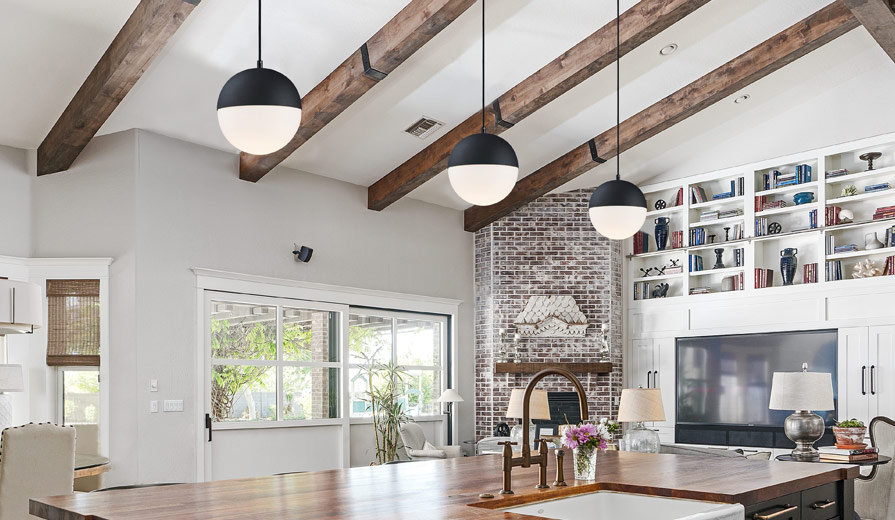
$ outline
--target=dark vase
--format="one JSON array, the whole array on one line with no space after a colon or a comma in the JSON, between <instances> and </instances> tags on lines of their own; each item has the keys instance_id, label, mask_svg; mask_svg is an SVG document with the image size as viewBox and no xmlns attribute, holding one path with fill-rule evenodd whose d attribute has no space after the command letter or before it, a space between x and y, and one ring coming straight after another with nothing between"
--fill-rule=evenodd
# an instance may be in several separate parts
<instances>
[{"instance_id":1,"label":"dark vase","mask_svg":"<svg viewBox=\"0 0 895 520\"><path fill-rule=\"evenodd\" d=\"M666 217L660 217L655 219L655 239L657 247L657 250L664 250L667 244L669 229L669 225L670 219Z\"/></svg>"},{"instance_id":2,"label":"dark vase","mask_svg":"<svg viewBox=\"0 0 895 520\"><path fill-rule=\"evenodd\" d=\"M797 268L797 256L798 250L795 248L786 248L781 251L780 269L783 281L783 285L792 285L793 283Z\"/></svg>"}]
</instances>

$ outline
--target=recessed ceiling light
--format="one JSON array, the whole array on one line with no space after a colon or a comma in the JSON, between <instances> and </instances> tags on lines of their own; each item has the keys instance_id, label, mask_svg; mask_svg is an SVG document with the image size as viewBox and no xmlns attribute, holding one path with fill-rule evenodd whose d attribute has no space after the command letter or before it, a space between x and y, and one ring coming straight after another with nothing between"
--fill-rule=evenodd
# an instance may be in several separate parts
<instances>
[{"instance_id":1,"label":"recessed ceiling light","mask_svg":"<svg viewBox=\"0 0 895 520\"><path fill-rule=\"evenodd\" d=\"M659 55L665 56L669 55L673 53L677 50L678 46L677 44L673 43L667 45L660 49L659 53L661 54Z\"/></svg>"},{"instance_id":2,"label":"recessed ceiling light","mask_svg":"<svg viewBox=\"0 0 895 520\"><path fill-rule=\"evenodd\" d=\"M749 99L750 99L750 95L746 94L745 94L736 98L734 101L737 105L743 103Z\"/></svg>"}]
</instances>

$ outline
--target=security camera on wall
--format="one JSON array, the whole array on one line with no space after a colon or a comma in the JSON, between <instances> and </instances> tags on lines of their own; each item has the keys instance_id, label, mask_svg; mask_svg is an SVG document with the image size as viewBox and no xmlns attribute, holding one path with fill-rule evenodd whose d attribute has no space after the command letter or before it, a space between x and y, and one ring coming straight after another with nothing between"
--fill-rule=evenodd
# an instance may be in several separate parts
<instances>
[{"instance_id":1,"label":"security camera on wall","mask_svg":"<svg viewBox=\"0 0 895 520\"><path fill-rule=\"evenodd\" d=\"M313 249L303 245L299 247L296 243L292 252L294 256L296 261L305 263L309 262L311 258L313 253Z\"/></svg>"}]
</instances>

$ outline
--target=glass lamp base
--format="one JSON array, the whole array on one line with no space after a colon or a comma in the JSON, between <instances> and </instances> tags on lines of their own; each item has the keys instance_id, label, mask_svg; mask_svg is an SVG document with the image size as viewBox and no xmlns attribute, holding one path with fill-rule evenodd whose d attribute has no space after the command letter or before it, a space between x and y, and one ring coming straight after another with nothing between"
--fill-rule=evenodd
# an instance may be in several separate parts
<instances>
[{"instance_id":1,"label":"glass lamp base","mask_svg":"<svg viewBox=\"0 0 895 520\"><path fill-rule=\"evenodd\" d=\"M522 428L521 424L517 424L512 427L510 437L510 441L517 442L520 447L516 449L521 449L523 428ZM530 442L532 446L535 438L535 430L536 428L534 424L529 424L529 436Z\"/></svg>"},{"instance_id":2,"label":"glass lamp base","mask_svg":"<svg viewBox=\"0 0 895 520\"><path fill-rule=\"evenodd\" d=\"M659 453L660 445L660 440L657 432L645 427L642 422L634 424L632 428L628 429L624 436L625 451L648 453Z\"/></svg>"}]
</instances>

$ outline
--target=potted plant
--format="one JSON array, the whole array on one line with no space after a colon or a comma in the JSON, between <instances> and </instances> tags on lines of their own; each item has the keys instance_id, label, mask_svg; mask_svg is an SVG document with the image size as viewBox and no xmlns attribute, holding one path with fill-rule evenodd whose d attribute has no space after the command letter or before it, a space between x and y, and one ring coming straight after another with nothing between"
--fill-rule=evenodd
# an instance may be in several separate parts
<instances>
[{"instance_id":1,"label":"potted plant","mask_svg":"<svg viewBox=\"0 0 895 520\"><path fill-rule=\"evenodd\" d=\"M863 442L866 431L866 427L862 421L852 418L852 419L838 422L832 427L836 440L836 446L845 449L856 449L867 445Z\"/></svg>"},{"instance_id":2,"label":"potted plant","mask_svg":"<svg viewBox=\"0 0 895 520\"><path fill-rule=\"evenodd\" d=\"M606 450L607 446L606 430L588 422L566 429L561 439L563 446L573 450L575 480L595 480L595 476L597 452Z\"/></svg>"},{"instance_id":3,"label":"potted plant","mask_svg":"<svg viewBox=\"0 0 895 520\"><path fill-rule=\"evenodd\" d=\"M617 421L610 421L606 418L602 418L600 421L600 427L605 431L607 439L607 449L618 451L617 437L622 433L622 427Z\"/></svg>"},{"instance_id":4,"label":"potted plant","mask_svg":"<svg viewBox=\"0 0 895 520\"><path fill-rule=\"evenodd\" d=\"M362 369L366 375L370 389L363 398L367 405L367 409L372 415L376 456L375 464L382 464L398 459L399 450L404 447L400 436L400 427L411 420L406 412L404 404L401 399L406 372L400 367L391 362L387 363L377 363L370 358Z\"/></svg>"}]
</instances>

